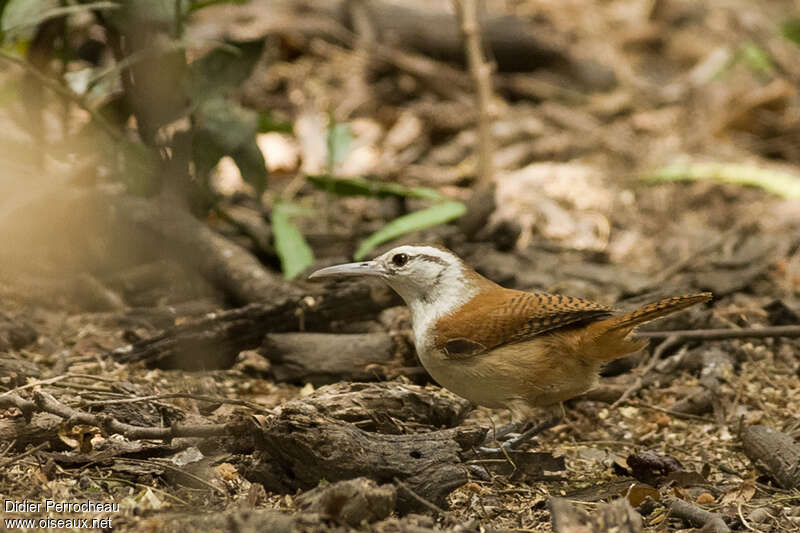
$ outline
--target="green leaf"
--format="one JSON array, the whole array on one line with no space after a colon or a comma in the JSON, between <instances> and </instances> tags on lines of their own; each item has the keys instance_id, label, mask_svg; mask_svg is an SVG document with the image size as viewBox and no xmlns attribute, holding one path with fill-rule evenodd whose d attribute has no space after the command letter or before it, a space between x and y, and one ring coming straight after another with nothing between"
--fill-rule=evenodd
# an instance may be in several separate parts
<instances>
[{"instance_id":1,"label":"green leaf","mask_svg":"<svg viewBox=\"0 0 800 533\"><path fill-rule=\"evenodd\" d=\"M767 51L755 43L751 42L742 43L739 53L741 59L751 70L762 73L769 73L773 71L773 60Z\"/></svg>"},{"instance_id":2,"label":"green leaf","mask_svg":"<svg viewBox=\"0 0 800 533\"><path fill-rule=\"evenodd\" d=\"M385 226L362 241L354 255L354 260L359 261L378 246L386 242L410 232L442 224L462 216L466 211L466 206L462 203L455 200L434 205L426 209L414 212L396 219L392 221Z\"/></svg>"},{"instance_id":3,"label":"green leaf","mask_svg":"<svg viewBox=\"0 0 800 533\"><path fill-rule=\"evenodd\" d=\"M788 199L800 198L800 176L787 172L748 165L723 163L681 162L664 167L658 170L652 175L646 178L652 181L698 181L709 180L747 186L755 186Z\"/></svg>"},{"instance_id":4,"label":"green leaf","mask_svg":"<svg viewBox=\"0 0 800 533\"><path fill-rule=\"evenodd\" d=\"M297 213L297 208L291 204L277 203L273 206L271 219L276 251L280 259L284 277L288 279L293 279L312 264L314 257L311 249L299 229L291 220L291 215Z\"/></svg>"},{"instance_id":5,"label":"green leaf","mask_svg":"<svg viewBox=\"0 0 800 533\"><path fill-rule=\"evenodd\" d=\"M18 40L26 40L32 38L35 28L43 13L58 8L59 4L58 0L10 0L6 2L0 2L0 10L2 14L0 21L0 34L3 38L2 42Z\"/></svg>"},{"instance_id":6,"label":"green leaf","mask_svg":"<svg viewBox=\"0 0 800 533\"><path fill-rule=\"evenodd\" d=\"M800 46L800 18L793 18L784 22L781 26L781 33L783 37L797 45Z\"/></svg>"},{"instance_id":7,"label":"green leaf","mask_svg":"<svg viewBox=\"0 0 800 533\"><path fill-rule=\"evenodd\" d=\"M198 104L210 99L222 96L241 85L250 75L255 64L261 56L265 41L261 40L256 42L240 44L228 43L213 50L194 62L190 66L190 75L189 92L193 102Z\"/></svg>"},{"instance_id":8,"label":"green leaf","mask_svg":"<svg viewBox=\"0 0 800 533\"><path fill-rule=\"evenodd\" d=\"M222 156L229 155L233 158L240 170L244 180L255 188L259 197L267 186L268 173L265 161L256 141L257 113L223 97L218 97L203 102L198 108L195 114L195 129L193 139L193 155L199 176L205 176L217 163Z\"/></svg>"},{"instance_id":9,"label":"green leaf","mask_svg":"<svg viewBox=\"0 0 800 533\"><path fill-rule=\"evenodd\" d=\"M328 157L328 169L331 173L336 165L345 159L350 150L353 139L349 125L345 124L332 124L327 133Z\"/></svg>"},{"instance_id":10,"label":"green leaf","mask_svg":"<svg viewBox=\"0 0 800 533\"><path fill-rule=\"evenodd\" d=\"M258 129L259 133L275 132L288 133L292 133L293 129L292 123L275 117L274 114L268 110L259 113Z\"/></svg>"},{"instance_id":11,"label":"green leaf","mask_svg":"<svg viewBox=\"0 0 800 533\"><path fill-rule=\"evenodd\" d=\"M392 196L436 200L441 200L441 195L436 190L425 187L407 187L396 183L372 181L358 177L350 178L338 178L327 174L323 175L311 175L306 177L317 188L343 196L369 196L382 198Z\"/></svg>"}]
</instances>

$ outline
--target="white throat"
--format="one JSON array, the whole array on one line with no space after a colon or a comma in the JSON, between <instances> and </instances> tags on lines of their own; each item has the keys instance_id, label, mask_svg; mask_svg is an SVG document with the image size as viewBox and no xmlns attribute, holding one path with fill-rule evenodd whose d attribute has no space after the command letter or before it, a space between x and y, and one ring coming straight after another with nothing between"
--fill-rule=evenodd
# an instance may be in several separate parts
<instances>
[{"instance_id":1,"label":"white throat","mask_svg":"<svg viewBox=\"0 0 800 533\"><path fill-rule=\"evenodd\" d=\"M436 322L441 317L453 311L469 301L478 293L479 289L465 278L460 268L450 268L445 270L431 289L423 294L418 294L401 282L391 283L392 288L402 297L410 309L417 350L421 353L427 350L424 342L428 331Z\"/></svg>"}]
</instances>

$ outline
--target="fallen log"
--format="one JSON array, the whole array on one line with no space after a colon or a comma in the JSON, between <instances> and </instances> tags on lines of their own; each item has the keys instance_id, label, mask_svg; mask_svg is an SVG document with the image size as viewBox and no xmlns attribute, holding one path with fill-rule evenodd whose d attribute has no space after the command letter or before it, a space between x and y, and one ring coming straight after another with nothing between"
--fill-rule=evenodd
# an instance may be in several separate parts
<instances>
[{"instance_id":1,"label":"fallen log","mask_svg":"<svg viewBox=\"0 0 800 533\"><path fill-rule=\"evenodd\" d=\"M54 449L66 448L65 444L59 440L58 433L64 419L56 415L48 413L34 413L29 422L23 416L13 417L0 417L0 442L4 446L13 443L13 450L18 451L24 450L29 445L38 445L49 441Z\"/></svg>"},{"instance_id":2,"label":"fallen log","mask_svg":"<svg viewBox=\"0 0 800 533\"><path fill-rule=\"evenodd\" d=\"M341 334L311 333L278 333L266 335L259 352L270 361L270 372L275 380L280 382L303 383L307 382L317 386L344 381L372 381L386 378L382 367L401 365L401 361L395 361L396 348L391 336L386 333Z\"/></svg>"},{"instance_id":3,"label":"fallen log","mask_svg":"<svg viewBox=\"0 0 800 533\"><path fill-rule=\"evenodd\" d=\"M258 40L273 35L300 35L310 38L320 38L351 45L355 44L353 12L347 0L258 0L239 5L204 11L190 28L193 35L207 39L231 40L238 42ZM617 83L612 70L596 61L580 59L570 55L567 40L544 25L511 15L484 13L480 16L482 39L491 54L499 72L530 72L540 69L549 69L569 77L581 87L607 91ZM455 15L443 10L416 7L394 2L370 1L360 12L374 34L376 45L383 47L385 42L396 50L411 50L429 57L465 64L463 44Z\"/></svg>"},{"instance_id":4,"label":"fallen log","mask_svg":"<svg viewBox=\"0 0 800 533\"><path fill-rule=\"evenodd\" d=\"M398 491L397 509L402 513L424 508L418 498L443 507L447 494L468 481L467 469L462 463L463 455L483 441L486 431L477 427L451 429L407 435L386 435L362 431L353 425L319 415L313 408L296 404L282 408L281 413L265 423L259 447L262 451L254 454L251 462L242 466L240 470L249 480L262 483L267 490L279 491L314 488L321 480L338 481L364 476L381 484L399 480L412 491L416 498L406 490ZM280 486L272 486L279 474Z\"/></svg>"},{"instance_id":5,"label":"fallen log","mask_svg":"<svg viewBox=\"0 0 800 533\"><path fill-rule=\"evenodd\" d=\"M800 487L800 444L787 434L765 426L756 425L744 427L740 434L745 454L757 465L763 465L763 469L778 482L782 488L790 490Z\"/></svg>"},{"instance_id":6,"label":"fallen log","mask_svg":"<svg viewBox=\"0 0 800 533\"><path fill-rule=\"evenodd\" d=\"M337 284L330 289L281 298L267 303L256 303L240 308L213 313L172 327L153 337L142 340L114 351L111 355L120 362L131 362L144 361L151 366L167 369L179 368L189 370L229 368L234 362L240 351L259 347L267 333L310 330L329 330L332 324L343 321L351 321L373 316L381 310L397 302L397 298L388 288L363 282Z\"/></svg>"},{"instance_id":7,"label":"fallen log","mask_svg":"<svg viewBox=\"0 0 800 533\"><path fill-rule=\"evenodd\" d=\"M441 428L448 428L458 426L472 409L470 402L442 388L434 386L423 387L416 385L394 381L371 383L339 383L321 387L309 396L287 403L287 407L299 404L315 409L318 414L347 422L365 431L393 434L406 433L408 429L423 426Z\"/></svg>"}]
</instances>

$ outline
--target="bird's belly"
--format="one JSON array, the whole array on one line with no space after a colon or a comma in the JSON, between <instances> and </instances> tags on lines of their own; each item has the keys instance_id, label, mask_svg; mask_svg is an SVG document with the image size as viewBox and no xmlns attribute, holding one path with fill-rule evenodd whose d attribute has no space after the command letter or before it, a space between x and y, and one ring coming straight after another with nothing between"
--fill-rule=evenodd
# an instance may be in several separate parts
<instances>
[{"instance_id":1,"label":"bird's belly","mask_svg":"<svg viewBox=\"0 0 800 533\"><path fill-rule=\"evenodd\" d=\"M599 365L591 359L554 345L545 339L533 339L526 342L503 346L485 354L464 359L450 359L443 352L428 350L419 354L423 365L433 378L442 386L478 405L495 408L523 404L529 407L542 407L559 403L588 390L595 384Z\"/></svg>"}]
</instances>

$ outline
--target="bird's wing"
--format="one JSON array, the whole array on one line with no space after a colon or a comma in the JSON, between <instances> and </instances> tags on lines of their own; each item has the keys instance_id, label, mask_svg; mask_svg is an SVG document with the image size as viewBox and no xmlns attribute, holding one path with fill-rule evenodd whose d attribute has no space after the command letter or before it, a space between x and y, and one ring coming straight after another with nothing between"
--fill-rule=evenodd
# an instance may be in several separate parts
<instances>
[{"instance_id":1,"label":"bird's wing","mask_svg":"<svg viewBox=\"0 0 800 533\"><path fill-rule=\"evenodd\" d=\"M435 346L453 360L472 357L506 344L519 342L558 328L579 323L596 321L611 315L609 308L600 304L572 297L545 293L533 293L505 289L481 293L465 305L440 319L436 326Z\"/></svg>"}]
</instances>

